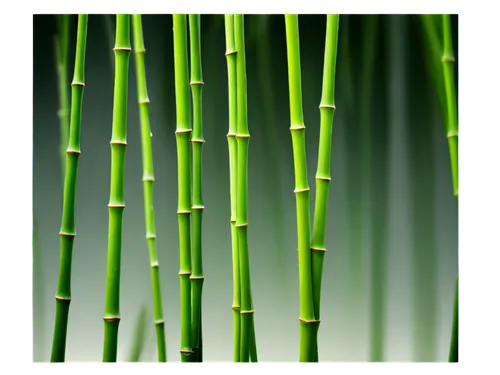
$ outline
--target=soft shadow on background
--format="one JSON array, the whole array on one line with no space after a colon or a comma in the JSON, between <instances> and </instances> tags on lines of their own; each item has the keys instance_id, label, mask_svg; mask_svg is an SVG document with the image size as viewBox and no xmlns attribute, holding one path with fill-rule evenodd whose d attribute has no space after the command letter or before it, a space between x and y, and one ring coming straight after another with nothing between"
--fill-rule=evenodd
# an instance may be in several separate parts
<instances>
[{"instance_id":1,"label":"soft shadow on background","mask_svg":"<svg viewBox=\"0 0 500 375\"><path fill-rule=\"evenodd\" d=\"M452 187L447 140L441 111L426 64L427 54L423 32L417 15L341 15L340 20L332 157L332 176L327 223L327 252L324 265L319 355L321 361L367 361L368 357L371 269L372 258L382 255L386 265L385 361L447 361L458 263L458 210ZM249 157L249 247L259 361L298 361L299 344L299 305L293 162L290 127L284 16L280 15L250 15L245 17L250 142ZM114 16L89 15L81 143L76 200L76 232L72 271L72 295L66 352L66 361L101 361L102 352L110 167L110 147L114 72L113 68ZM229 217L229 189L227 80L223 15L202 15L203 113L204 137L203 172L204 176L203 261L205 277L203 293L204 360L209 361L232 361L232 274ZM62 196L60 168L57 75L53 50L56 16L34 15L33 126L34 302L34 361L48 361L51 349L59 259L59 231L61 220ZM180 361L177 200L177 177L172 19L170 15L144 15L143 21L155 171L155 209L168 361ZM125 360L133 343L134 325L143 305L151 306L150 271L144 225L141 149L134 58L130 60L129 96L122 259L121 314L118 361ZM311 203L314 199L324 45L325 15L299 16L303 98ZM151 310L143 361L157 361ZM71 18L68 78L72 78L77 19ZM458 57L457 15L452 18L455 53ZM373 172L363 174L363 160L369 160ZM377 253L377 242L386 250Z\"/></svg>"}]
</instances>

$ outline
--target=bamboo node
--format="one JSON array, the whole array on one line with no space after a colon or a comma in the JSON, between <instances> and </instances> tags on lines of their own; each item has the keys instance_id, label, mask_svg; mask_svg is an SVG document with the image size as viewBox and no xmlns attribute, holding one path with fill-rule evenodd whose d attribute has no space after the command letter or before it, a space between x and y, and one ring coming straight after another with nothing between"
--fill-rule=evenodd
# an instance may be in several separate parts
<instances>
[{"instance_id":1,"label":"bamboo node","mask_svg":"<svg viewBox=\"0 0 500 375\"><path fill-rule=\"evenodd\" d=\"M55 298L57 300L70 302L71 301L71 297L64 297L56 295Z\"/></svg>"},{"instance_id":2,"label":"bamboo node","mask_svg":"<svg viewBox=\"0 0 500 375\"><path fill-rule=\"evenodd\" d=\"M248 227L249 224L247 223L239 223L241 224L236 224L235 227L236 228Z\"/></svg>"},{"instance_id":3,"label":"bamboo node","mask_svg":"<svg viewBox=\"0 0 500 375\"><path fill-rule=\"evenodd\" d=\"M230 56L228 55L236 54L237 52L237 50L228 50L230 51L226 51L225 56Z\"/></svg>"},{"instance_id":4,"label":"bamboo node","mask_svg":"<svg viewBox=\"0 0 500 375\"><path fill-rule=\"evenodd\" d=\"M230 219L230 223L236 223L236 219Z\"/></svg>"},{"instance_id":5,"label":"bamboo node","mask_svg":"<svg viewBox=\"0 0 500 375\"><path fill-rule=\"evenodd\" d=\"M117 321L121 320L120 316L118 315L114 316L105 316L104 315L103 320L108 321Z\"/></svg>"},{"instance_id":6,"label":"bamboo node","mask_svg":"<svg viewBox=\"0 0 500 375\"><path fill-rule=\"evenodd\" d=\"M192 81L191 80L190 85L204 85L204 82L202 81Z\"/></svg>"},{"instance_id":7,"label":"bamboo node","mask_svg":"<svg viewBox=\"0 0 500 375\"><path fill-rule=\"evenodd\" d=\"M140 99L138 103L141 104L150 104L150 99L147 97L143 99Z\"/></svg>"},{"instance_id":8,"label":"bamboo node","mask_svg":"<svg viewBox=\"0 0 500 375\"><path fill-rule=\"evenodd\" d=\"M192 132L192 129L177 129L175 132L175 134L179 134L188 133Z\"/></svg>"},{"instance_id":9,"label":"bamboo node","mask_svg":"<svg viewBox=\"0 0 500 375\"><path fill-rule=\"evenodd\" d=\"M191 211L185 210L179 210L178 209L177 214L191 214Z\"/></svg>"},{"instance_id":10,"label":"bamboo node","mask_svg":"<svg viewBox=\"0 0 500 375\"><path fill-rule=\"evenodd\" d=\"M154 182L155 180L154 176L152 175L145 175L144 177L143 175L142 181L145 182L149 181L150 182Z\"/></svg>"},{"instance_id":11,"label":"bamboo node","mask_svg":"<svg viewBox=\"0 0 500 375\"><path fill-rule=\"evenodd\" d=\"M191 209L194 210L204 210L205 206L203 205L193 205Z\"/></svg>"},{"instance_id":12,"label":"bamboo node","mask_svg":"<svg viewBox=\"0 0 500 375\"><path fill-rule=\"evenodd\" d=\"M190 141L196 143L205 143L205 140L203 139L192 138Z\"/></svg>"},{"instance_id":13,"label":"bamboo node","mask_svg":"<svg viewBox=\"0 0 500 375\"><path fill-rule=\"evenodd\" d=\"M305 124L295 124L297 125L293 125L288 129L291 131L297 130L301 130L306 129L306 128Z\"/></svg>"},{"instance_id":14,"label":"bamboo node","mask_svg":"<svg viewBox=\"0 0 500 375\"><path fill-rule=\"evenodd\" d=\"M154 233L147 233L146 235L146 239L156 239L156 234Z\"/></svg>"},{"instance_id":15,"label":"bamboo node","mask_svg":"<svg viewBox=\"0 0 500 375\"><path fill-rule=\"evenodd\" d=\"M442 58L442 62L445 63L451 63L455 62L455 58L452 56L443 56Z\"/></svg>"},{"instance_id":16,"label":"bamboo node","mask_svg":"<svg viewBox=\"0 0 500 375\"><path fill-rule=\"evenodd\" d=\"M314 251L322 252L326 252L326 249L324 248L319 247L315 247L311 246L311 250Z\"/></svg>"},{"instance_id":17,"label":"bamboo node","mask_svg":"<svg viewBox=\"0 0 500 375\"><path fill-rule=\"evenodd\" d=\"M193 352L195 351L185 349L181 349L180 352L182 354L187 354L187 355L195 353Z\"/></svg>"},{"instance_id":18,"label":"bamboo node","mask_svg":"<svg viewBox=\"0 0 500 375\"><path fill-rule=\"evenodd\" d=\"M254 312L253 308L252 310L242 310L241 309L240 314L253 314Z\"/></svg>"},{"instance_id":19,"label":"bamboo node","mask_svg":"<svg viewBox=\"0 0 500 375\"><path fill-rule=\"evenodd\" d=\"M336 110L336 107L333 103L332 105L328 104L321 104L320 103L319 108L327 108Z\"/></svg>"},{"instance_id":20,"label":"bamboo node","mask_svg":"<svg viewBox=\"0 0 500 375\"><path fill-rule=\"evenodd\" d=\"M195 276L191 275L190 278L192 280L204 280L204 276Z\"/></svg>"},{"instance_id":21,"label":"bamboo node","mask_svg":"<svg viewBox=\"0 0 500 375\"><path fill-rule=\"evenodd\" d=\"M306 188L298 188L294 189L293 193L294 192L295 193L299 193L306 192L310 191L310 188L308 187Z\"/></svg>"},{"instance_id":22,"label":"bamboo node","mask_svg":"<svg viewBox=\"0 0 500 375\"><path fill-rule=\"evenodd\" d=\"M120 145L127 146L127 141L125 140L111 140L110 143L112 145Z\"/></svg>"},{"instance_id":23,"label":"bamboo node","mask_svg":"<svg viewBox=\"0 0 500 375\"><path fill-rule=\"evenodd\" d=\"M113 51L129 51L129 52L133 50L129 47L115 47L114 46Z\"/></svg>"},{"instance_id":24,"label":"bamboo node","mask_svg":"<svg viewBox=\"0 0 500 375\"><path fill-rule=\"evenodd\" d=\"M311 324L320 323L320 320L309 320L303 319L299 317L299 321L302 323L307 324Z\"/></svg>"},{"instance_id":25,"label":"bamboo node","mask_svg":"<svg viewBox=\"0 0 500 375\"><path fill-rule=\"evenodd\" d=\"M235 137L238 138L245 138L249 139L250 138L250 134L236 134Z\"/></svg>"},{"instance_id":26,"label":"bamboo node","mask_svg":"<svg viewBox=\"0 0 500 375\"><path fill-rule=\"evenodd\" d=\"M125 204L111 203L109 203L107 207L110 208L123 208L121 209L125 208Z\"/></svg>"},{"instance_id":27,"label":"bamboo node","mask_svg":"<svg viewBox=\"0 0 500 375\"><path fill-rule=\"evenodd\" d=\"M240 306L232 305L232 309L235 310L241 310L241 307Z\"/></svg>"},{"instance_id":28,"label":"bamboo node","mask_svg":"<svg viewBox=\"0 0 500 375\"><path fill-rule=\"evenodd\" d=\"M236 137L236 133L230 132L228 132L227 135L227 137Z\"/></svg>"},{"instance_id":29,"label":"bamboo node","mask_svg":"<svg viewBox=\"0 0 500 375\"><path fill-rule=\"evenodd\" d=\"M318 180L320 180L331 181L331 177L319 176L314 177Z\"/></svg>"},{"instance_id":30,"label":"bamboo node","mask_svg":"<svg viewBox=\"0 0 500 375\"><path fill-rule=\"evenodd\" d=\"M156 325L160 325L165 323L166 322L162 319L157 319L159 320L155 320L154 323Z\"/></svg>"},{"instance_id":31,"label":"bamboo node","mask_svg":"<svg viewBox=\"0 0 500 375\"><path fill-rule=\"evenodd\" d=\"M67 154L74 154L78 155L82 153L81 152L80 150L70 149L68 148L66 151Z\"/></svg>"},{"instance_id":32,"label":"bamboo node","mask_svg":"<svg viewBox=\"0 0 500 375\"><path fill-rule=\"evenodd\" d=\"M78 86L85 87L85 83L84 82L76 81L72 81L71 86Z\"/></svg>"},{"instance_id":33,"label":"bamboo node","mask_svg":"<svg viewBox=\"0 0 500 375\"><path fill-rule=\"evenodd\" d=\"M68 110L59 109L57 112L57 114L58 118L62 118L62 117L70 114L70 111Z\"/></svg>"},{"instance_id":34,"label":"bamboo node","mask_svg":"<svg viewBox=\"0 0 500 375\"><path fill-rule=\"evenodd\" d=\"M73 232L73 233L66 232L62 231L60 231L59 234L59 236L71 237L75 237L76 235L77 234Z\"/></svg>"},{"instance_id":35,"label":"bamboo node","mask_svg":"<svg viewBox=\"0 0 500 375\"><path fill-rule=\"evenodd\" d=\"M190 272L179 272L178 275L181 276L191 276L192 273Z\"/></svg>"},{"instance_id":36,"label":"bamboo node","mask_svg":"<svg viewBox=\"0 0 500 375\"><path fill-rule=\"evenodd\" d=\"M140 53L144 54L146 53L146 49L144 48L140 49L139 49L134 52L137 54L142 54Z\"/></svg>"},{"instance_id":37,"label":"bamboo node","mask_svg":"<svg viewBox=\"0 0 500 375\"><path fill-rule=\"evenodd\" d=\"M159 268L159 263L157 260L151 263L151 268Z\"/></svg>"},{"instance_id":38,"label":"bamboo node","mask_svg":"<svg viewBox=\"0 0 500 375\"><path fill-rule=\"evenodd\" d=\"M458 131L452 130L451 130L447 132L447 138L451 138L456 137L458 138Z\"/></svg>"}]
</instances>

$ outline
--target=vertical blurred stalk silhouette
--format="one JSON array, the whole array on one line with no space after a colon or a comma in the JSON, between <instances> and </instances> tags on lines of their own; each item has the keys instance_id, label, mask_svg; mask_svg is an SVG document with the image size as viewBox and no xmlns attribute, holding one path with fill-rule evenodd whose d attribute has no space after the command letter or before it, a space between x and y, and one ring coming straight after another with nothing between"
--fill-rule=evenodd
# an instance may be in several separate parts
<instances>
[{"instance_id":1,"label":"vertical blurred stalk silhouette","mask_svg":"<svg viewBox=\"0 0 500 375\"><path fill-rule=\"evenodd\" d=\"M420 67L423 63L421 54L415 49L409 49L409 71L408 84L413 89L408 91L409 114L410 118L409 133L411 195L412 193L411 208L412 217L411 226L412 267L413 307L413 360L417 362L431 362L435 360L436 352L437 296L436 293L436 261L437 257L435 207L435 155L433 145L433 111L423 111L422 108L433 108L433 98L422 94L426 92L424 72Z\"/></svg>"},{"instance_id":2,"label":"vertical blurred stalk silhouette","mask_svg":"<svg viewBox=\"0 0 500 375\"><path fill-rule=\"evenodd\" d=\"M46 315L45 290L43 253L38 230L38 223L37 216L33 209L33 230L32 234L33 258L33 360L37 362L45 360L45 349L46 332L45 319Z\"/></svg>"},{"instance_id":3,"label":"vertical blurred stalk silhouette","mask_svg":"<svg viewBox=\"0 0 500 375\"><path fill-rule=\"evenodd\" d=\"M146 339L147 327L147 315L148 313L146 305L143 305L138 314L133 335L131 343L132 343L128 358L128 362L139 362L143 353ZM166 359L161 362L166 362Z\"/></svg>"},{"instance_id":4,"label":"vertical blurred stalk silhouette","mask_svg":"<svg viewBox=\"0 0 500 375\"><path fill-rule=\"evenodd\" d=\"M57 15L58 33L54 38L54 44L56 55L56 62L59 87L59 108L58 115L60 122L60 145L59 147L61 167L61 181L64 190L64 183L66 156L66 151L68 144L69 136L70 118L68 74L68 57L69 35L71 15L67 14Z\"/></svg>"},{"instance_id":5,"label":"vertical blurred stalk silhouette","mask_svg":"<svg viewBox=\"0 0 500 375\"><path fill-rule=\"evenodd\" d=\"M190 46L191 66L191 79L190 84L192 92L193 118L193 134L191 139L193 156L192 203L192 273L191 277L192 299L192 318L194 362L202 362L203 355L202 348L202 292L204 277L202 263L202 216L204 208L202 190L202 152L204 140L203 138L202 117L202 96L203 84L201 57L200 15L190 14L189 19Z\"/></svg>"},{"instance_id":6,"label":"vertical blurred stalk silhouette","mask_svg":"<svg viewBox=\"0 0 500 375\"><path fill-rule=\"evenodd\" d=\"M389 142L389 126L394 127L393 123L401 120L388 114L398 115L400 92L393 90L384 91L383 87L388 87L393 76L389 75L390 80L384 77L379 81L384 83L370 101L376 105L371 107L369 112L374 114L369 121L373 123L372 129L373 143L373 151L370 169L371 210L370 214L371 222L371 259L370 264L371 268L370 297L370 362L383 362L386 356L385 351L387 297L388 243L389 222L388 218L389 160L388 156ZM387 19L388 33L393 36L401 35L401 16L393 15ZM389 60L396 66L400 66L401 62L398 52L395 48L390 48ZM384 100L381 104L380 99L389 96L388 109ZM376 110L379 106L378 113L383 112L383 116L377 121ZM381 69L376 69L381 72L377 78L386 72ZM389 72L394 72L397 68L391 68Z\"/></svg>"},{"instance_id":7,"label":"vertical blurred stalk silhouette","mask_svg":"<svg viewBox=\"0 0 500 375\"><path fill-rule=\"evenodd\" d=\"M188 62L186 14L174 14L173 19L174 50L175 89L176 105L176 133L178 164L178 208L177 213L178 217L179 233L180 267L179 271L180 287L180 303L181 313L180 317L181 333L181 362L191 362L195 359L192 345L191 310L191 237L190 228L191 206L191 165L190 146L191 132L189 98Z\"/></svg>"},{"instance_id":8,"label":"vertical blurred stalk silhouette","mask_svg":"<svg viewBox=\"0 0 500 375\"><path fill-rule=\"evenodd\" d=\"M163 316L158 256L156 245L156 235L154 205L154 176L152 142L152 135L150 127L149 110L149 106L150 102L147 89L145 58L146 51L143 36L141 15L135 13L132 17L133 36L137 82L138 102L140 118L143 170L143 179L146 236L146 240L148 244L150 265L151 269L151 280L153 303L153 309L154 323L156 328L158 359L159 362L166 362L165 323Z\"/></svg>"},{"instance_id":9,"label":"vertical blurred stalk silhouette","mask_svg":"<svg viewBox=\"0 0 500 375\"><path fill-rule=\"evenodd\" d=\"M76 185L78 170L78 161L80 153L80 140L84 84L85 55L86 47L88 15L79 15L76 48L76 53L72 86L71 118L66 156L64 186L62 222L60 233L60 264L56 294L56 309L51 357L51 362L64 362L65 358L67 332L69 309L71 298L71 275L73 244L76 235L75 228L75 213Z\"/></svg>"},{"instance_id":10,"label":"vertical blurred stalk silhouette","mask_svg":"<svg viewBox=\"0 0 500 375\"><path fill-rule=\"evenodd\" d=\"M272 48L270 35L272 35L271 22L271 15L259 15L253 17L252 29L255 42L255 52L260 97L264 111L265 131L265 135L262 139L262 146L266 155L265 158L270 170L269 176L271 179L268 184L275 186L275 191L282 192L282 179L280 175L280 166L286 162L281 152L276 152L275 147L280 141L277 129L278 129L276 111L277 112L275 83L273 71ZM285 209L280 195L277 199L273 199L274 208L269 211L273 217L272 222L275 241L276 256L278 260L278 264L283 264L287 254L285 250L285 239L286 237L283 225L280 225ZM280 276L277 282L284 290L287 277L287 268L283 267L274 271ZM281 298L286 294L280 293ZM282 303L285 303L284 298Z\"/></svg>"},{"instance_id":11,"label":"vertical blurred stalk silhouette","mask_svg":"<svg viewBox=\"0 0 500 375\"><path fill-rule=\"evenodd\" d=\"M123 212L125 207L124 190L124 182L125 160L127 141L127 110L129 63L131 50L130 37L130 15L118 14L116 18L116 40L114 49L115 57L115 73L112 132L111 143L111 172L109 208L108 250L104 320L103 362L117 362L118 334L120 319L120 280L122 249L122 228Z\"/></svg>"}]
</instances>

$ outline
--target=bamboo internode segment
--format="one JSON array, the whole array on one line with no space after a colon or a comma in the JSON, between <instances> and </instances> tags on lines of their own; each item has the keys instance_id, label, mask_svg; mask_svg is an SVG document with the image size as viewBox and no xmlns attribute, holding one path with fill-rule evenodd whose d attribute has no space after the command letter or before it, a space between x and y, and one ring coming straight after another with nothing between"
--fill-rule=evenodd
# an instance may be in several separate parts
<instances>
[{"instance_id":1,"label":"bamboo internode segment","mask_svg":"<svg viewBox=\"0 0 500 375\"><path fill-rule=\"evenodd\" d=\"M76 236L76 233L74 232L66 232L60 231L59 234L59 236L74 237Z\"/></svg>"},{"instance_id":2,"label":"bamboo internode segment","mask_svg":"<svg viewBox=\"0 0 500 375\"><path fill-rule=\"evenodd\" d=\"M65 301L69 302L71 301L71 297L60 296L56 295L55 298L57 300L61 301Z\"/></svg>"}]
</instances>

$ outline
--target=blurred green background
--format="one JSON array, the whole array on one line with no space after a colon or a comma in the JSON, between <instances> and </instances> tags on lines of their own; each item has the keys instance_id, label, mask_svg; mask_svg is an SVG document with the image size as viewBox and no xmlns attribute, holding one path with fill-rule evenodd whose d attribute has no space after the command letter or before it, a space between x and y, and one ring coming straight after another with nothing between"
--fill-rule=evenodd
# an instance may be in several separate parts
<instances>
[{"instance_id":1,"label":"blurred green background","mask_svg":"<svg viewBox=\"0 0 500 375\"><path fill-rule=\"evenodd\" d=\"M371 316L383 314L385 361L447 361L458 263L458 206L453 194L447 144L442 112L427 62L432 56L418 15L341 15L340 20L332 157L332 178L328 211L319 348L320 361L368 361ZM260 361L297 361L299 348L299 304L293 160L290 127L284 16L280 15L247 15L245 20L250 141L249 160L249 242L257 347ZM73 255L71 303L66 354L66 361L101 361L102 352L110 167L110 147L114 77L113 54L115 21L113 16L89 15L83 115L76 204L76 237ZM224 22L222 15L201 15L204 83L204 177L203 261L205 277L203 299L204 357L205 361L232 361L232 274L229 217L229 177L227 139L228 120ZM33 297L34 361L48 361L51 349L58 267L62 196L59 153L58 88L53 39L58 29L55 15L34 15L33 124L34 293ZM169 361L180 361L177 200L177 176L172 19L170 15L144 15L143 22L154 156L156 226ZM143 305L149 306L149 322L143 361L157 361L151 304L150 269L145 237L141 153L134 56L130 61L128 132L125 179L126 208L123 221L121 308L118 361L126 360L133 343L134 326ZM322 15L299 16L303 98L311 203L314 198L319 129L319 118L326 16ZM71 18L68 78L73 74L77 16ZM458 56L458 16L452 16L455 55ZM382 300L375 312L371 299L374 284L383 286L376 294ZM374 278L372 264L381 265L385 278Z\"/></svg>"}]
</instances>

